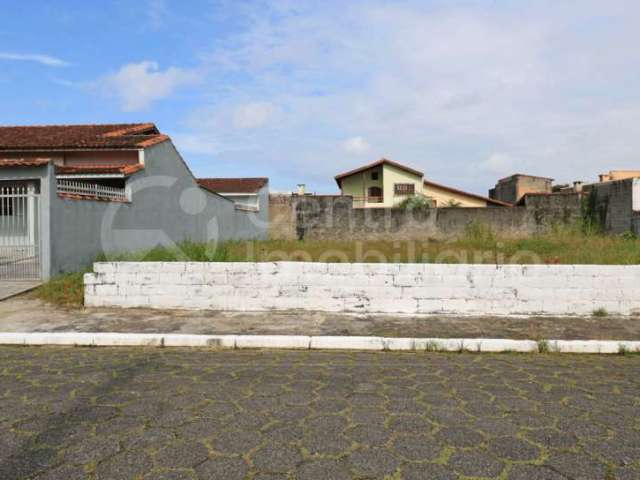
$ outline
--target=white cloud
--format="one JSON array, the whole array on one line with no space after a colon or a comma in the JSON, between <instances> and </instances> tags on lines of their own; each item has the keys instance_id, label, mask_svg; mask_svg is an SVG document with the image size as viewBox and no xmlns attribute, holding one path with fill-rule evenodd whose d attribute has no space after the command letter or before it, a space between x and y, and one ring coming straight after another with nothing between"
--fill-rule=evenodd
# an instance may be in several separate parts
<instances>
[{"instance_id":1,"label":"white cloud","mask_svg":"<svg viewBox=\"0 0 640 480\"><path fill-rule=\"evenodd\" d=\"M171 67L163 71L159 70L159 65L152 61L143 61L143 62L124 65L118 72L104 77L97 82L98 86L108 95L114 95L120 99L123 111L137 111L145 109L155 101L169 97L176 90L181 87L198 84L203 80L197 71Z\"/></svg>"},{"instance_id":2,"label":"white cloud","mask_svg":"<svg viewBox=\"0 0 640 480\"><path fill-rule=\"evenodd\" d=\"M69 63L59 58L47 55L39 54L23 54L7 52L0 52L0 60L21 61L33 62L38 63L42 65L53 67L62 67L69 66Z\"/></svg>"},{"instance_id":3,"label":"white cloud","mask_svg":"<svg viewBox=\"0 0 640 480\"><path fill-rule=\"evenodd\" d=\"M366 153L371 150L371 146L364 138L360 136L356 136L348 139L342 142L342 146L345 151L349 153L358 155Z\"/></svg>"},{"instance_id":4,"label":"white cloud","mask_svg":"<svg viewBox=\"0 0 640 480\"><path fill-rule=\"evenodd\" d=\"M233 113L232 119L232 123L235 128L244 129L252 129L264 126L270 118L275 113L275 108L273 104L266 102L254 102L238 106Z\"/></svg>"},{"instance_id":5,"label":"white cloud","mask_svg":"<svg viewBox=\"0 0 640 480\"><path fill-rule=\"evenodd\" d=\"M480 165L483 170L488 173L500 177L509 175L511 173L515 173L516 164L513 158L509 155L505 153L493 153Z\"/></svg>"},{"instance_id":6,"label":"white cloud","mask_svg":"<svg viewBox=\"0 0 640 480\"><path fill-rule=\"evenodd\" d=\"M245 104L247 97L260 98L266 104L279 105L279 130L266 128L244 133L260 146L265 168L282 161L293 176L322 178L329 187L334 174L344 170L344 151L348 145L335 140L349 138L353 131L398 161L423 169L431 178L483 193L498 177L516 170L550 176L566 181L577 177L594 179L599 170L637 166L640 143L640 98L633 88L640 74L640 31L637 27L640 2L584 0L579 5L548 0L536 2L460 2L408 0L400 3L373 0L322 4L286 1L239 11L245 29L219 42L206 60L216 86L211 89L229 105ZM232 121L229 129L243 125L271 125L268 120ZM217 124L210 134L228 138L231 133ZM241 143L246 139L239 135L234 139Z\"/></svg>"}]
</instances>

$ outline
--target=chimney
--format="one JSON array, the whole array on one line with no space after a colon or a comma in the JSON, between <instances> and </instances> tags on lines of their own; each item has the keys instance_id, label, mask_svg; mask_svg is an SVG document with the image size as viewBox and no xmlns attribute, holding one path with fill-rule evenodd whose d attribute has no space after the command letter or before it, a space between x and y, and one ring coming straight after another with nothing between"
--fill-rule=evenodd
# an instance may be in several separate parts
<instances>
[{"instance_id":1,"label":"chimney","mask_svg":"<svg viewBox=\"0 0 640 480\"><path fill-rule=\"evenodd\" d=\"M573 183L574 191L577 192L581 192L583 188L584 182L582 181L574 181Z\"/></svg>"},{"instance_id":2,"label":"chimney","mask_svg":"<svg viewBox=\"0 0 640 480\"><path fill-rule=\"evenodd\" d=\"M297 187L297 194L300 196L304 196L306 192L306 185L304 184L298 184Z\"/></svg>"}]
</instances>

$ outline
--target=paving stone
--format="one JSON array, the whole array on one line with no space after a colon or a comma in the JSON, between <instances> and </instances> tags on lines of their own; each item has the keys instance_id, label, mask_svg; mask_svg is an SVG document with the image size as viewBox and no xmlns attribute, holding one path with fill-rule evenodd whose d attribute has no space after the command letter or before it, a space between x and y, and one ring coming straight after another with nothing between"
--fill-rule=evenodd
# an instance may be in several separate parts
<instances>
[{"instance_id":1,"label":"paving stone","mask_svg":"<svg viewBox=\"0 0 640 480\"><path fill-rule=\"evenodd\" d=\"M549 458L545 464L551 467L556 471L564 475L569 478L577 480L591 480L605 477L607 470L606 466L598 461L586 455L566 452L553 455Z\"/></svg>"},{"instance_id":2,"label":"paving stone","mask_svg":"<svg viewBox=\"0 0 640 480\"><path fill-rule=\"evenodd\" d=\"M374 476L381 477L392 474L397 470L400 465L399 460L385 449L375 448L365 448L357 450L350 455L349 460L352 470L356 475L365 477Z\"/></svg>"},{"instance_id":3,"label":"paving stone","mask_svg":"<svg viewBox=\"0 0 640 480\"><path fill-rule=\"evenodd\" d=\"M262 473L261 473L258 473L254 478L253 480L289 480L289 475L285 474Z\"/></svg>"},{"instance_id":4,"label":"paving stone","mask_svg":"<svg viewBox=\"0 0 640 480\"><path fill-rule=\"evenodd\" d=\"M458 476L450 467L431 463L422 463L420 464L408 464L402 467L401 480L456 480Z\"/></svg>"},{"instance_id":5,"label":"paving stone","mask_svg":"<svg viewBox=\"0 0 640 480\"><path fill-rule=\"evenodd\" d=\"M640 477L640 468L637 469L632 467L626 467L622 468L614 470L614 476L615 480L638 480Z\"/></svg>"},{"instance_id":6,"label":"paving stone","mask_svg":"<svg viewBox=\"0 0 640 480\"><path fill-rule=\"evenodd\" d=\"M462 476L526 480L592 479L625 480L640 478L640 433L639 400L640 356L416 354L290 351L222 351L118 348L98 349L0 347L0 478L37 480L123 478L163 480L218 478L264 480L377 478L447 480Z\"/></svg>"},{"instance_id":7,"label":"paving stone","mask_svg":"<svg viewBox=\"0 0 640 480\"><path fill-rule=\"evenodd\" d=\"M51 448L42 448L40 449L26 449L12 455L7 459L0 463L0 479L28 478L56 466L61 462L59 452Z\"/></svg>"},{"instance_id":8,"label":"paving stone","mask_svg":"<svg viewBox=\"0 0 640 480\"><path fill-rule=\"evenodd\" d=\"M125 450L141 449L154 450L158 450L174 441L176 436L170 431L162 429L156 427L133 432L123 436L121 441Z\"/></svg>"},{"instance_id":9,"label":"paving stone","mask_svg":"<svg viewBox=\"0 0 640 480\"><path fill-rule=\"evenodd\" d=\"M153 470L153 461L150 455L139 450L120 453L110 458L103 462L99 463L96 469L96 480L127 480L139 477Z\"/></svg>"},{"instance_id":10,"label":"paving stone","mask_svg":"<svg viewBox=\"0 0 640 480\"><path fill-rule=\"evenodd\" d=\"M476 447L483 442L483 436L476 431L463 427L443 427L435 436L439 441L454 447Z\"/></svg>"},{"instance_id":11,"label":"paving stone","mask_svg":"<svg viewBox=\"0 0 640 480\"><path fill-rule=\"evenodd\" d=\"M245 478L249 470L247 465L243 459L239 458L233 458L217 457L206 461L197 466L195 469L198 479L205 480L215 479L234 480L241 480Z\"/></svg>"},{"instance_id":12,"label":"paving stone","mask_svg":"<svg viewBox=\"0 0 640 480\"><path fill-rule=\"evenodd\" d=\"M231 429L224 431L218 433L211 442L215 450L222 453L231 454L245 454L260 444L262 440L260 435L256 431L252 430Z\"/></svg>"},{"instance_id":13,"label":"paving stone","mask_svg":"<svg viewBox=\"0 0 640 480\"><path fill-rule=\"evenodd\" d=\"M363 445L372 446L381 446L385 444L389 441L391 435L384 425L373 423L375 424L361 425L357 425L348 429L345 434L349 438L354 441Z\"/></svg>"},{"instance_id":14,"label":"paving stone","mask_svg":"<svg viewBox=\"0 0 640 480\"><path fill-rule=\"evenodd\" d=\"M410 435L412 436L403 435L394 439L392 446L393 450L400 456L412 461L428 461L436 459L440 454L444 447L436 441L431 435Z\"/></svg>"},{"instance_id":15,"label":"paving stone","mask_svg":"<svg viewBox=\"0 0 640 480\"><path fill-rule=\"evenodd\" d=\"M398 434L422 434L431 432L434 428L433 424L421 416L410 414L404 415L393 415L388 423L388 429Z\"/></svg>"},{"instance_id":16,"label":"paving stone","mask_svg":"<svg viewBox=\"0 0 640 480\"><path fill-rule=\"evenodd\" d=\"M303 463L298 470L298 480L351 480L352 477L345 463L342 461L331 459L320 459L318 460L314 460Z\"/></svg>"},{"instance_id":17,"label":"paving stone","mask_svg":"<svg viewBox=\"0 0 640 480\"><path fill-rule=\"evenodd\" d=\"M500 461L494 458L485 452L477 451L456 451L450 458L448 464L455 469L459 473L471 477L498 477L504 468L504 464Z\"/></svg>"},{"instance_id":18,"label":"paving stone","mask_svg":"<svg viewBox=\"0 0 640 480\"><path fill-rule=\"evenodd\" d=\"M196 478L194 474L189 471L182 470L178 471L155 471L144 476L144 480L195 480Z\"/></svg>"},{"instance_id":19,"label":"paving stone","mask_svg":"<svg viewBox=\"0 0 640 480\"><path fill-rule=\"evenodd\" d=\"M494 439L488 441L488 450L498 457L506 460L519 461L532 461L537 459L541 453L538 447L518 438L510 437L502 437Z\"/></svg>"},{"instance_id":20,"label":"paving stone","mask_svg":"<svg viewBox=\"0 0 640 480\"><path fill-rule=\"evenodd\" d=\"M351 448L352 443L348 438L343 435L321 434L313 434L309 435L305 435L301 443L302 447L308 451L312 455L323 455L336 456L344 453Z\"/></svg>"},{"instance_id":21,"label":"paving stone","mask_svg":"<svg viewBox=\"0 0 640 480\"><path fill-rule=\"evenodd\" d=\"M179 441L169 445L165 448L159 451L156 456L156 463L158 467L175 469L184 468L192 468L206 460L208 456L208 449L202 443L194 442Z\"/></svg>"},{"instance_id":22,"label":"paving stone","mask_svg":"<svg viewBox=\"0 0 640 480\"><path fill-rule=\"evenodd\" d=\"M532 441L538 444L543 445L549 448L559 448L568 449L574 447L577 443L577 439L573 434L552 429L540 429L538 430L533 430L525 432L525 436Z\"/></svg>"},{"instance_id":23,"label":"paving stone","mask_svg":"<svg viewBox=\"0 0 640 480\"><path fill-rule=\"evenodd\" d=\"M65 453L65 461L70 463L79 465L94 462L98 462L116 454L119 450L119 443L116 437L110 437L103 436L99 437L91 437L83 440L79 443L70 446Z\"/></svg>"},{"instance_id":24,"label":"paving stone","mask_svg":"<svg viewBox=\"0 0 640 480\"><path fill-rule=\"evenodd\" d=\"M90 478L83 466L76 466L67 464L52 469L45 472L41 475L37 476L37 480L84 480Z\"/></svg>"},{"instance_id":25,"label":"paving stone","mask_svg":"<svg viewBox=\"0 0 640 480\"><path fill-rule=\"evenodd\" d=\"M298 449L293 446L281 444L267 444L259 449L252 457L253 464L260 472L286 472L294 470L296 465L301 461L302 457Z\"/></svg>"},{"instance_id":26,"label":"paving stone","mask_svg":"<svg viewBox=\"0 0 640 480\"><path fill-rule=\"evenodd\" d=\"M518 464L514 464L511 469L507 477L510 480L565 480L570 477L564 476L545 466Z\"/></svg>"}]
</instances>

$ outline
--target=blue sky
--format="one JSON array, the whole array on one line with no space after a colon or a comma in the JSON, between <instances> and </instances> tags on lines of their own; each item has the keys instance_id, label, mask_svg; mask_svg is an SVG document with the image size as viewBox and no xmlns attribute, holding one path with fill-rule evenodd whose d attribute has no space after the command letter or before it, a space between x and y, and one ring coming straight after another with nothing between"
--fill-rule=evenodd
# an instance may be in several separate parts
<instances>
[{"instance_id":1,"label":"blue sky","mask_svg":"<svg viewBox=\"0 0 640 480\"><path fill-rule=\"evenodd\" d=\"M153 121L171 137L198 176L270 176L272 190L292 190L299 182L320 193L336 192L333 175L384 156L424 171L429 179L483 194L501 176L519 172L550 176L560 181L593 180L598 172L616 168L640 168L640 2L630 0L530 1L433 0L429 1L220 1L128 0L96 2L62 0L55 2L1 0L0 39L0 124L43 124Z\"/></svg>"}]
</instances>

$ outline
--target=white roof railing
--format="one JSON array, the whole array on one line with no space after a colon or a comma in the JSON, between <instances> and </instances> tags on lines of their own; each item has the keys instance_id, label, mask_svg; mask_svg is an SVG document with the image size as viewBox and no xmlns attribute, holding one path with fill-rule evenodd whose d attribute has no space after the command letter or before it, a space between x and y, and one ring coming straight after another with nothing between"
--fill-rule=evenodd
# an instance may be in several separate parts
<instances>
[{"instance_id":1,"label":"white roof railing","mask_svg":"<svg viewBox=\"0 0 640 480\"><path fill-rule=\"evenodd\" d=\"M75 195L113 201L129 201L130 199L126 188L113 187L92 183L82 182L57 178L57 193Z\"/></svg>"}]
</instances>

